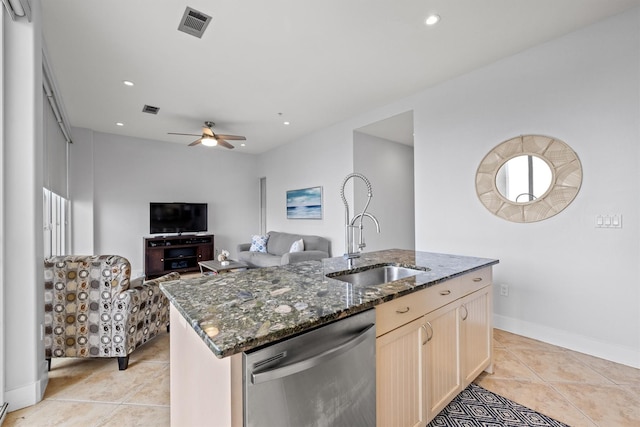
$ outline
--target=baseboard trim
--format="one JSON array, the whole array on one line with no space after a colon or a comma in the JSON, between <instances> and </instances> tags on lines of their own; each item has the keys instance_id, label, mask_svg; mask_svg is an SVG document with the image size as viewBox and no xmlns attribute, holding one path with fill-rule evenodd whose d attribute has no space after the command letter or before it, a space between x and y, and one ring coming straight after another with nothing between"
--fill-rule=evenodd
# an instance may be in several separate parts
<instances>
[{"instance_id":1,"label":"baseboard trim","mask_svg":"<svg viewBox=\"0 0 640 427\"><path fill-rule=\"evenodd\" d=\"M591 338L570 333L566 331L553 328L505 316L494 314L493 318L494 322L494 327L509 332L565 348L625 365L636 368L640 368L640 349L636 349L614 345Z\"/></svg>"},{"instance_id":2,"label":"baseboard trim","mask_svg":"<svg viewBox=\"0 0 640 427\"><path fill-rule=\"evenodd\" d=\"M13 411L28 407L36 404L42 400L49 380L46 361L43 361L40 379L37 381L19 388L5 391L4 397L8 404L10 411Z\"/></svg>"},{"instance_id":3,"label":"baseboard trim","mask_svg":"<svg viewBox=\"0 0 640 427\"><path fill-rule=\"evenodd\" d=\"M6 390L4 396L9 405L11 411L14 411L34 405L38 402L37 395L37 383L32 383L16 389Z\"/></svg>"}]
</instances>

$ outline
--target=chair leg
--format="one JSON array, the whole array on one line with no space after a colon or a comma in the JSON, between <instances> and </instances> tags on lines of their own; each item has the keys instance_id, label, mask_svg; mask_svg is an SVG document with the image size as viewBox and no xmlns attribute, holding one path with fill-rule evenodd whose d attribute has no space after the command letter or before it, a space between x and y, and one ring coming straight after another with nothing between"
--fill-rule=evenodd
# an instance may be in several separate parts
<instances>
[{"instance_id":1,"label":"chair leg","mask_svg":"<svg viewBox=\"0 0 640 427\"><path fill-rule=\"evenodd\" d=\"M48 366L48 371L52 370L51 369L51 358L46 358L46 359Z\"/></svg>"},{"instance_id":2,"label":"chair leg","mask_svg":"<svg viewBox=\"0 0 640 427\"><path fill-rule=\"evenodd\" d=\"M119 370L126 370L128 366L129 358L128 354L127 356L123 357L118 357L118 362Z\"/></svg>"}]
</instances>

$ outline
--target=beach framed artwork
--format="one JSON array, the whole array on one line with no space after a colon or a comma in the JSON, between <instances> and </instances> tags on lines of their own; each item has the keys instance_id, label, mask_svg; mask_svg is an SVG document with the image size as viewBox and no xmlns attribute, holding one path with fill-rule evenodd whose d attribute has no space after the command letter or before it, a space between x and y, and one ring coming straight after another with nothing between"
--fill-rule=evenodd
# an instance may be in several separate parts
<instances>
[{"instance_id":1,"label":"beach framed artwork","mask_svg":"<svg viewBox=\"0 0 640 427\"><path fill-rule=\"evenodd\" d=\"M286 193L286 201L287 219L322 219L322 186L293 190L288 190Z\"/></svg>"}]
</instances>

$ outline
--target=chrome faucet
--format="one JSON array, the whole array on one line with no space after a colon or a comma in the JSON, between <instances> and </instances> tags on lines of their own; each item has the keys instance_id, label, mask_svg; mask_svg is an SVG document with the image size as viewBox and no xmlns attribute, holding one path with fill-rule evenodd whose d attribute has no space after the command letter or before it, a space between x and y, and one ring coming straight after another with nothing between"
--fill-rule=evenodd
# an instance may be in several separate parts
<instances>
[{"instance_id":1,"label":"chrome faucet","mask_svg":"<svg viewBox=\"0 0 640 427\"><path fill-rule=\"evenodd\" d=\"M360 257L360 253L366 246L363 233L363 221L366 216L375 222L378 234L380 231L379 221L371 214L366 211L373 195L371 185L369 181L364 175L357 173L351 173L345 177L340 191L340 195L345 206L345 252L344 257L347 261L348 269L353 269L353 259ZM357 214L351 220L349 217L349 206L344 194L344 191L347 181L352 178L359 178L363 180L367 187L367 201L361 213ZM356 228L358 231L358 242L356 247L356 240L354 234ZM355 224L359 218L359 224Z\"/></svg>"}]
</instances>

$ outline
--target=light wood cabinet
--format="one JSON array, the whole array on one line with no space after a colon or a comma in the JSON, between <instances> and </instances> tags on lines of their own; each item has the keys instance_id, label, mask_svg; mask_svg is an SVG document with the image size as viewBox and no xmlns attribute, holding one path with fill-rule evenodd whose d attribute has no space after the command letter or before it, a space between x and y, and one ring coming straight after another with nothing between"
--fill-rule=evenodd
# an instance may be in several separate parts
<instances>
[{"instance_id":1,"label":"light wood cabinet","mask_svg":"<svg viewBox=\"0 0 640 427\"><path fill-rule=\"evenodd\" d=\"M460 352L460 346L458 334L458 308L456 303L451 303L425 316L428 332L426 352L427 412L427 419L430 420L446 406L459 392L461 383L459 358Z\"/></svg>"},{"instance_id":2,"label":"light wood cabinet","mask_svg":"<svg viewBox=\"0 0 640 427\"><path fill-rule=\"evenodd\" d=\"M491 312L492 308L491 267L461 276L376 307L376 318L378 334L376 346L377 372L377 426L424 426L430 421L461 391L483 371L492 367L492 331Z\"/></svg>"},{"instance_id":3,"label":"light wood cabinet","mask_svg":"<svg viewBox=\"0 0 640 427\"><path fill-rule=\"evenodd\" d=\"M216 357L172 302L170 308L171 331L170 336L170 390L171 408L170 412L171 426L209 426L240 427L244 426L243 407L243 381L242 352L220 359Z\"/></svg>"},{"instance_id":4,"label":"light wood cabinet","mask_svg":"<svg viewBox=\"0 0 640 427\"><path fill-rule=\"evenodd\" d=\"M491 319L492 311L491 286L488 286L462 299L459 309L460 337L461 348L460 353L461 357L462 389L469 385L483 370L493 372L492 357L492 349L493 331Z\"/></svg>"},{"instance_id":5,"label":"light wood cabinet","mask_svg":"<svg viewBox=\"0 0 640 427\"><path fill-rule=\"evenodd\" d=\"M376 306L376 336L380 336L437 309L462 297L460 282L459 278L455 278L429 287L425 289L390 301Z\"/></svg>"},{"instance_id":6,"label":"light wood cabinet","mask_svg":"<svg viewBox=\"0 0 640 427\"><path fill-rule=\"evenodd\" d=\"M376 340L376 398L377 412L376 417L378 426L423 426L427 424L426 401L426 378L424 374L426 367L426 359L424 353L426 338L426 324L423 318L418 318L382 336Z\"/></svg>"}]
</instances>

